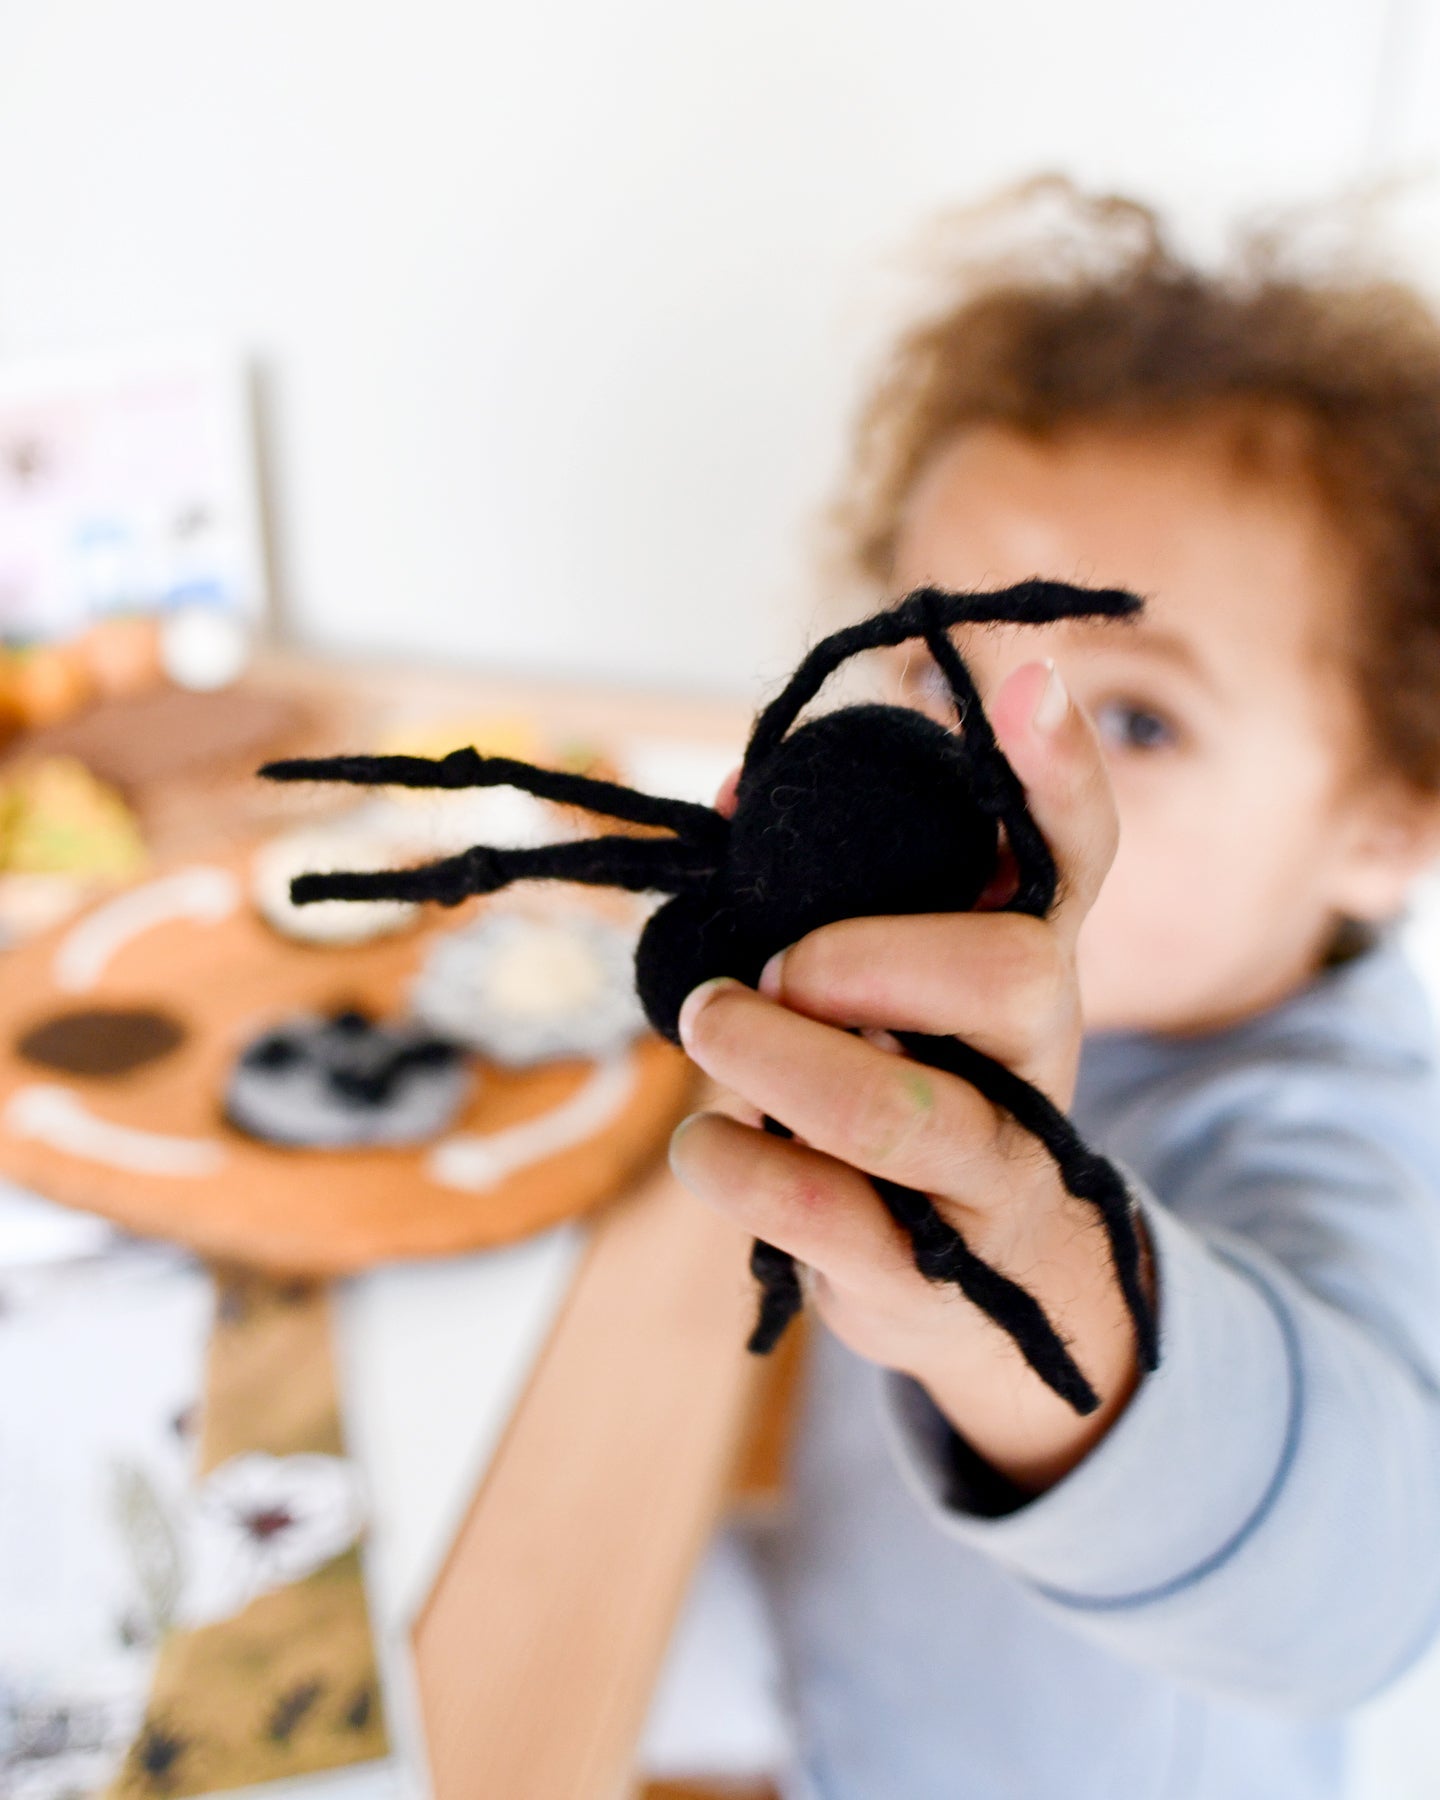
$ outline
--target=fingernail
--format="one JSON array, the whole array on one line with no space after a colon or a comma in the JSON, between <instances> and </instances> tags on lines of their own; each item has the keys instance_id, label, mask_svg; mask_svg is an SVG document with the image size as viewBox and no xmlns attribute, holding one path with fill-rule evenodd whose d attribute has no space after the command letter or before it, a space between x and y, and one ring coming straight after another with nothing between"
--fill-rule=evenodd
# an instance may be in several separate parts
<instances>
[{"instance_id":1,"label":"fingernail","mask_svg":"<svg viewBox=\"0 0 1440 1800\"><path fill-rule=\"evenodd\" d=\"M1062 723L1069 709L1069 694L1053 661L1047 658L1048 677L1032 716L1031 724L1034 730L1043 735L1052 734Z\"/></svg>"},{"instance_id":2,"label":"fingernail","mask_svg":"<svg viewBox=\"0 0 1440 1800\"><path fill-rule=\"evenodd\" d=\"M777 952L768 960L761 973L758 984L758 991L764 996L771 999L779 999L783 991L783 971L785 960L789 953L788 948Z\"/></svg>"},{"instance_id":3,"label":"fingernail","mask_svg":"<svg viewBox=\"0 0 1440 1800\"><path fill-rule=\"evenodd\" d=\"M687 997L682 1006L678 1021L678 1029L682 1044L688 1049L695 1024L701 1012L722 989L735 987L741 985L728 977L717 977L698 985Z\"/></svg>"},{"instance_id":4,"label":"fingernail","mask_svg":"<svg viewBox=\"0 0 1440 1800\"><path fill-rule=\"evenodd\" d=\"M671 1171L679 1178L683 1179L678 1164L682 1138L703 1115L698 1112L685 1116L674 1129L669 1140L668 1151L668 1160Z\"/></svg>"}]
</instances>

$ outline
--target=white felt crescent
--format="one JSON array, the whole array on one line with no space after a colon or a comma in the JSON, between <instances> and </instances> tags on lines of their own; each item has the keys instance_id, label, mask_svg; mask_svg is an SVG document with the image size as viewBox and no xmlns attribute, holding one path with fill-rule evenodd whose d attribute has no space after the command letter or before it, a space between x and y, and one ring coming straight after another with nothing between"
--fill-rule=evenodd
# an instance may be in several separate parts
<instances>
[{"instance_id":1,"label":"white felt crescent","mask_svg":"<svg viewBox=\"0 0 1440 1800\"><path fill-rule=\"evenodd\" d=\"M598 1062L587 1079L568 1100L542 1116L490 1134L455 1134L436 1145L427 1156L427 1171L437 1183L463 1191L476 1192L491 1188L515 1172L583 1142L609 1124L623 1110L635 1086L638 1071L634 1055L627 1051Z\"/></svg>"},{"instance_id":2,"label":"white felt crescent","mask_svg":"<svg viewBox=\"0 0 1440 1800\"><path fill-rule=\"evenodd\" d=\"M235 875L217 866L199 865L186 868L129 890L93 911L67 933L55 951L53 970L56 986L67 993L87 992L98 983L113 956L130 940L171 919L182 918L216 924L231 915L240 903L241 887Z\"/></svg>"},{"instance_id":3,"label":"white felt crescent","mask_svg":"<svg viewBox=\"0 0 1440 1800\"><path fill-rule=\"evenodd\" d=\"M15 1090L4 1110L3 1123L14 1136L32 1139L84 1160L142 1175L197 1178L213 1174L227 1160L223 1146L214 1140L186 1138L140 1130L95 1117L77 1094L66 1088L49 1084L32 1084Z\"/></svg>"}]
</instances>

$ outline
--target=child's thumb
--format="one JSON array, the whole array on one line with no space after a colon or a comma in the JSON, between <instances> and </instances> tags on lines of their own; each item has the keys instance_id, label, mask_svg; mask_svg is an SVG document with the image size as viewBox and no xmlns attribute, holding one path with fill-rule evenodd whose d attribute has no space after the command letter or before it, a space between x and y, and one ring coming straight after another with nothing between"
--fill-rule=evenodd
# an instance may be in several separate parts
<instances>
[{"instance_id":1,"label":"child's thumb","mask_svg":"<svg viewBox=\"0 0 1440 1800\"><path fill-rule=\"evenodd\" d=\"M1118 821L1108 773L1093 726L1078 705L1073 702L1053 661L1029 663L1013 671L995 693L987 709L998 741L1024 787L1034 819L1050 847L1060 872L1060 891L1051 919L1071 941L1096 897L1113 860L1118 840Z\"/></svg>"}]
</instances>

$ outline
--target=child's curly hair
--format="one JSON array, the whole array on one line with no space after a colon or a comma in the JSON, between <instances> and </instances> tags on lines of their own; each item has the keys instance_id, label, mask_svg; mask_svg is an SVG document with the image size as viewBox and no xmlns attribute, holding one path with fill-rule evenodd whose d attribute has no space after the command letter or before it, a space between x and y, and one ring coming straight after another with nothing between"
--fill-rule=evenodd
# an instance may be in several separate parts
<instances>
[{"instance_id":1,"label":"child's curly hair","mask_svg":"<svg viewBox=\"0 0 1440 1800\"><path fill-rule=\"evenodd\" d=\"M1378 758L1424 793L1440 793L1440 322L1416 292L1393 278L1297 270L1276 237L1255 235L1230 269L1208 273L1176 252L1155 212L1130 199L1082 194L1062 178L1044 176L965 219L966 232L1006 223L1032 235L1029 248L964 256L947 305L901 337L862 418L850 490L841 514L847 559L868 584L888 585L903 506L925 464L952 435L967 427L997 423L1038 437L1073 426L1172 427L1203 418L1233 422L1237 451L1310 482L1360 562L1363 601L1353 647L1360 695Z\"/></svg>"}]
</instances>

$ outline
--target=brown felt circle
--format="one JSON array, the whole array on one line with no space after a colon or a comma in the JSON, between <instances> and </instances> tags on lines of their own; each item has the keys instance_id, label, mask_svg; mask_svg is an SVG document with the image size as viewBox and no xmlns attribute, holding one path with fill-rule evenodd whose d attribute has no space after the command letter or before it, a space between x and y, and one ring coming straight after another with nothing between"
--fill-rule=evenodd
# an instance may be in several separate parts
<instances>
[{"instance_id":1,"label":"brown felt circle","mask_svg":"<svg viewBox=\"0 0 1440 1800\"><path fill-rule=\"evenodd\" d=\"M29 1028L16 1042L16 1053L27 1062L57 1072L90 1077L126 1074L161 1059L181 1044L187 1035L186 1028L170 1015L151 1009L121 1009L87 1008L54 1015Z\"/></svg>"}]
</instances>

